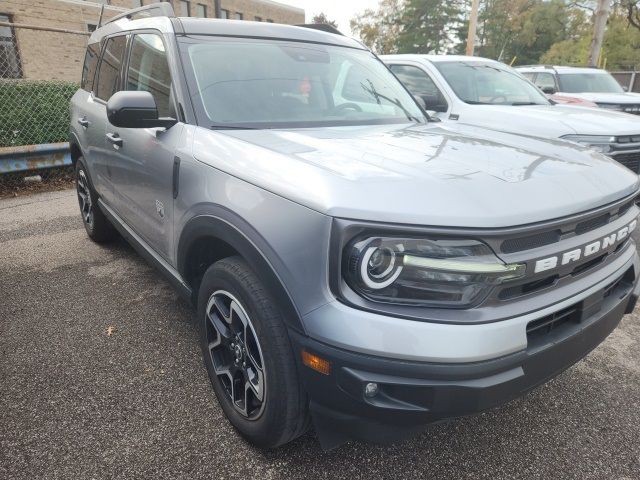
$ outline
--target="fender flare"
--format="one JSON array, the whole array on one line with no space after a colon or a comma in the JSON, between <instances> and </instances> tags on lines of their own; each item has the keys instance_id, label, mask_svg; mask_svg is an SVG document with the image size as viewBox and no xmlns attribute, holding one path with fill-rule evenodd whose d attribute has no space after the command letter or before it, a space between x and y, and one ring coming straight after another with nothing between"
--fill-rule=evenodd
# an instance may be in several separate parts
<instances>
[{"instance_id":1,"label":"fender flare","mask_svg":"<svg viewBox=\"0 0 640 480\"><path fill-rule=\"evenodd\" d=\"M188 260L187 256L189 251L195 242L204 237L213 237L226 243L236 250L252 268L260 280L274 297L283 315L286 325L302 334L306 334L301 320L301 316L286 286L277 272L286 268L264 238L243 219L231 211L219 206L207 205L206 213L198 214L189 220L183 228L178 242L177 257L177 268L182 278L186 278Z\"/></svg>"}]
</instances>

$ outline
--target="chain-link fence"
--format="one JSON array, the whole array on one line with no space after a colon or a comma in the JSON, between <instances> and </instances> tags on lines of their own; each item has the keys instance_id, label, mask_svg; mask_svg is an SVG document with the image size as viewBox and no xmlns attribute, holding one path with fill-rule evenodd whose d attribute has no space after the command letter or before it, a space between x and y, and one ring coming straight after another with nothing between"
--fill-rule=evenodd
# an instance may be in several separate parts
<instances>
[{"instance_id":1,"label":"chain-link fence","mask_svg":"<svg viewBox=\"0 0 640 480\"><path fill-rule=\"evenodd\" d=\"M70 187L73 181L68 145L69 117L69 101L77 89L88 32L72 31L36 25L17 24L7 15L0 14L0 198L38 191Z\"/></svg>"}]
</instances>

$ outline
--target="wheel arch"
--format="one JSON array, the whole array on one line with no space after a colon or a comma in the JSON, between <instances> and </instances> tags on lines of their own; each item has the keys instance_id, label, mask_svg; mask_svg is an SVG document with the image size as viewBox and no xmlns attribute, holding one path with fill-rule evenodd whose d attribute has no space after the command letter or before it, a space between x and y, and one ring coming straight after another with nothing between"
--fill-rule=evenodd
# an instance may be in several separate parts
<instances>
[{"instance_id":1,"label":"wheel arch","mask_svg":"<svg viewBox=\"0 0 640 480\"><path fill-rule=\"evenodd\" d=\"M287 288L278 273L278 267L283 268L275 253L269 246L266 240L246 222L231 212L219 207L215 214L208 213L196 216L187 222L180 235L177 250L177 268L184 281L191 287L194 304L197 303L198 288L202 274L216 261L235 255L242 257L248 264L275 299L282 311L283 317L288 326L301 333L305 333L299 312Z\"/></svg>"},{"instance_id":2,"label":"wheel arch","mask_svg":"<svg viewBox=\"0 0 640 480\"><path fill-rule=\"evenodd\" d=\"M73 167L75 167L77 162L80 157L83 157L83 153L81 148L80 143L75 133L71 132L69 142L70 155Z\"/></svg>"}]
</instances>

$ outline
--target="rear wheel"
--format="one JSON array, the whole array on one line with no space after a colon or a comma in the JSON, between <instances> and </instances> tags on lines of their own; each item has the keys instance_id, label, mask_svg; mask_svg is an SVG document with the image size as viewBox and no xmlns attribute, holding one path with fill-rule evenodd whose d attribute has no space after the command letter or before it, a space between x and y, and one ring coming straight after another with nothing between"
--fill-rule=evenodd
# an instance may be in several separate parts
<instances>
[{"instance_id":1,"label":"rear wheel","mask_svg":"<svg viewBox=\"0 0 640 480\"><path fill-rule=\"evenodd\" d=\"M113 240L116 235L115 229L97 205L98 196L90 182L84 160L81 156L76 163L76 188L80 211L85 229L89 237L94 241L98 243L104 243Z\"/></svg>"},{"instance_id":2,"label":"rear wheel","mask_svg":"<svg viewBox=\"0 0 640 480\"><path fill-rule=\"evenodd\" d=\"M218 400L228 419L243 436L256 445L265 448L273 448L289 442L305 432L309 424L306 396L299 383L293 354L285 325L274 301L245 262L240 257L232 257L217 262L206 271L201 281L198 302L198 316L200 327L200 335L205 365Z\"/></svg>"}]
</instances>

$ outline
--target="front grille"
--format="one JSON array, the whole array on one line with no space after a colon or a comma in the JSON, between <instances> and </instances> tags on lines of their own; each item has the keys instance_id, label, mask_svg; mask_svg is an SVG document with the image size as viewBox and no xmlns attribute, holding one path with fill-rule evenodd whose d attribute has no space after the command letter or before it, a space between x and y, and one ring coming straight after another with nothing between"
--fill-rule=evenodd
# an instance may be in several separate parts
<instances>
[{"instance_id":1,"label":"front grille","mask_svg":"<svg viewBox=\"0 0 640 480\"><path fill-rule=\"evenodd\" d=\"M528 236L509 239L504 241L501 246L501 251L505 253L512 253L535 248L556 243L560 240L561 232L560 230L553 230L544 232Z\"/></svg>"},{"instance_id":2,"label":"front grille","mask_svg":"<svg viewBox=\"0 0 640 480\"><path fill-rule=\"evenodd\" d=\"M620 153L612 156L613 159L628 168L635 173L640 173L640 152L631 152L627 153Z\"/></svg>"},{"instance_id":3,"label":"front grille","mask_svg":"<svg viewBox=\"0 0 640 480\"><path fill-rule=\"evenodd\" d=\"M596 229L609 223L611 215L607 213L600 216L581 222L576 225L575 230L576 235L580 235Z\"/></svg>"}]
</instances>

